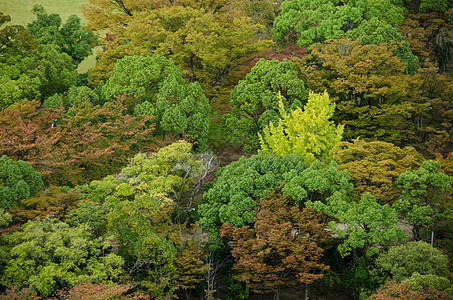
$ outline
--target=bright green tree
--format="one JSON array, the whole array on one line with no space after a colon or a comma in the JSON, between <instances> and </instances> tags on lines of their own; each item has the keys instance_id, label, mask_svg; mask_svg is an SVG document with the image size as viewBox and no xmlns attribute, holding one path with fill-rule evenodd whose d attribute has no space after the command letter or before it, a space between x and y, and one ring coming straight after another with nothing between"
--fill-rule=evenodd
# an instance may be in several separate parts
<instances>
[{"instance_id":1,"label":"bright green tree","mask_svg":"<svg viewBox=\"0 0 453 300\"><path fill-rule=\"evenodd\" d=\"M191 289L199 281L205 268L200 258L202 253L193 246L189 229L185 226L188 222L194 204L194 198L199 191L204 178L209 174L209 162L205 156L191 153L192 145L182 141L160 149L157 153L151 155L137 154L118 175L108 176L101 181L93 181L85 189L83 197L87 200L79 204L77 209L71 214L70 220L72 224L87 224L95 228L97 233L113 236L117 246L118 253L124 257L126 266L131 269L131 273L148 291L155 298L173 295L178 288Z\"/></svg>"},{"instance_id":2,"label":"bright green tree","mask_svg":"<svg viewBox=\"0 0 453 300\"><path fill-rule=\"evenodd\" d=\"M277 127L271 122L263 131L263 135L258 133L260 140L261 148L266 151L279 155L293 154L296 153L303 155L305 162L310 163L316 159L329 160L331 149L341 141L344 126L340 125L336 126L330 119L333 115L335 110L335 104L330 101L327 92L323 94L316 94L310 91L307 103L303 109L299 107L288 113L286 112L281 99L279 105L279 112L282 117L279 121Z\"/></svg>"},{"instance_id":3,"label":"bright green tree","mask_svg":"<svg viewBox=\"0 0 453 300\"><path fill-rule=\"evenodd\" d=\"M241 80L231 93L230 105L232 110L229 114L224 115L223 119L231 141L237 143L244 144L244 150L250 152L259 148L258 134L270 123L277 123L281 117L278 109L279 101L279 92L285 108L292 110L305 104L307 98L307 94L303 81L298 78L298 74L293 68L292 62L287 60L279 61L275 59L267 61L263 59L256 63L256 64L246 76L245 80Z\"/></svg>"},{"instance_id":4,"label":"bright green tree","mask_svg":"<svg viewBox=\"0 0 453 300\"><path fill-rule=\"evenodd\" d=\"M171 60L161 57L129 56L117 61L113 74L103 87L102 92L104 98L109 100L122 95L131 99L129 105L137 114L154 116L153 121L156 125L156 132L165 138L165 134L178 134L182 137L187 134L189 139L195 143L198 150L206 149L207 137L209 126L209 117L210 107L199 84L195 82L186 86L181 72Z\"/></svg>"},{"instance_id":5,"label":"bright green tree","mask_svg":"<svg viewBox=\"0 0 453 300\"><path fill-rule=\"evenodd\" d=\"M15 285L19 288L26 287L35 287L41 296L46 297L56 290L66 287L71 287L79 283L91 282L112 283L117 280L123 273L124 260L112 252L110 243L107 239L93 237L86 225L81 225L77 227L71 227L65 223L54 219L47 219L40 221L30 221L23 226L21 230L8 237L13 246L11 250L1 279L3 284Z\"/></svg>"},{"instance_id":6,"label":"bright green tree","mask_svg":"<svg viewBox=\"0 0 453 300\"><path fill-rule=\"evenodd\" d=\"M275 19L273 33L275 39L285 42L297 42L298 45L306 47L315 43L331 39L336 39L340 38L351 29L356 28L363 21L375 18L386 24L396 27L400 25L404 18L403 16L404 8L389 0L370 1L366 0L360 1L350 1L338 2L327 0L297 0L293 1L284 1L281 6L281 15Z\"/></svg>"},{"instance_id":7,"label":"bright green tree","mask_svg":"<svg viewBox=\"0 0 453 300\"><path fill-rule=\"evenodd\" d=\"M452 214L451 207L449 204L451 194L453 190L453 176L448 176L440 170L440 165L438 161L425 161L418 170L408 170L401 174L395 182L396 187L402 188L402 194L393 206L403 218L413 226L414 239L419 240L423 238L423 230L431 229L434 222L438 220L451 218Z\"/></svg>"},{"instance_id":8,"label":"bright green tree","mask_svg":"<svg viewBox=\"0 0 453 300\"><path fill-rule=\"evenodd\" d=\"M7 209L18 204L21 200L26 199L38 193L43 186L43 183L41 174L35 171L31 165L31 164L20 160L18 161L14 161L5 155L0 157L0 208Z\"/></svg>"}]
</instances>

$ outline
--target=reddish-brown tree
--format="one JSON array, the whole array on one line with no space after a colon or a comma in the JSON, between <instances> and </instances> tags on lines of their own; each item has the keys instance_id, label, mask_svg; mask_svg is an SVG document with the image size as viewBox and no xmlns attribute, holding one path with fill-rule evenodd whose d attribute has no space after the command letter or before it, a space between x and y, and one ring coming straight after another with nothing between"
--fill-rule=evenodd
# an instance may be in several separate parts
<instances>
[{"instance_id":1,"label":"reddish-brown tree","mask_svg":"<svg viewBox=\"0 0 453 300\"><path fill-rule=\"evenodd\" d=\"M88 182L119 171L128 158L138 152L150 151L155 147L156 143L152 133L152 127L147 127L146 123L151 117L131 116L126 113L126 108L119 102L113 102L101 107L84 102L77 103L66 112L62 107L55 110L41 109L37 101L27 101L10 108L6 109L0 113L0 155L6 155L14 160L23 160L31 163L34 168L42 174L46 183L75 185L79 183Z\"/></svg>"},{"instance_id":2,"label":"reddish-brown tree","mask_svg":"<svg viewBox=\"0 0 453 300\"><path fill-rule=\"evenodd\" d=\"M293 203L292 199L288 196L283 196L278 189L260 200L261 207L255 219L255 223L253 228L246 226L238 228L228 224L223 226L223 233L231 237L232 254L236 261L233 268L239 271L238 280L246 282L252 291L260 293L274 292L275 299L279 299L279 291L282 286L293 286L300 282L308 285L323 277L322 271L330 268L320 262L324 249L320 246L328 239L328 234L325 230L325 225L320 222L320 217L312 208L301 208Z\"/></svg>"}]
</instances>

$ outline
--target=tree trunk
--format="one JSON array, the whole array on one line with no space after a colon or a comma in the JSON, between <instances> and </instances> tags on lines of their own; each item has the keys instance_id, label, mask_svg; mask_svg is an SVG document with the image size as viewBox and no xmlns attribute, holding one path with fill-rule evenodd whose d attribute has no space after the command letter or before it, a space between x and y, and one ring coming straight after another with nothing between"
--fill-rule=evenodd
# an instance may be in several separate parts
<instances>
[{"instance_id":1,"label":"tree trunk","mask_svg":"<svg viewBox=\"0 0 453 300\"><path fill-rule=\"evenodd\" d=\"M278 285L276 291L274 293L274 300L279 300L280 298L279 299L280 293L280 285Z\"/></svg>"},{"instance_id":2,"label":"tree trunk","mask_svg":"<svg viewBox=\"0 0 453 300\"><path fill-rule=\"evenodd\" d=\"M309 299L310 285L306 284L305 289L305 300L308 300Z\"/></svg>"}]
</instances>

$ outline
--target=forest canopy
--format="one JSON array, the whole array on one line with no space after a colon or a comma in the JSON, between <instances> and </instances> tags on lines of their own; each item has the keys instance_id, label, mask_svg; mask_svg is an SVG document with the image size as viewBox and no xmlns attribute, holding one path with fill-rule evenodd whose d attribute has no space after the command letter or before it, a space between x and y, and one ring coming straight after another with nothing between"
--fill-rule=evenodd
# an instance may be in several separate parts
<instances>
[{"instance_id":1,"label":"forest canopy","mask_svg":"<svg viewBox=\"0 0 453 300\"><path fill-rule=\"evenodd\" d=\"M0 299L341 299L451 299L453 295L453 150L453 2L444 0L401 1L379 0L283 0L223 0L203 1L87 0L76 14L65 18L43 5L35 5L25 26L0 11ZM91 60L89 68L80 67Z\"/></svg>"}]
</instances>

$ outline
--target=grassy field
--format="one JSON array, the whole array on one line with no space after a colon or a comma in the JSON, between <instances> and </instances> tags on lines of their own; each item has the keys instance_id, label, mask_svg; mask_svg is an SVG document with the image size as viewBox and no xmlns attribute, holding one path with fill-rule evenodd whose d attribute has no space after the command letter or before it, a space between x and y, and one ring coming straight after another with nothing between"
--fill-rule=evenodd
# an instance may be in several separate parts
<instances>
[{"instance_id":1,"label":"grassy field","mask_svg":"<svg viewBox=\"0 0 453 300\"><path fill-rule=\"evenodd\" d=\"M47 11L49 13L55 13L59 14L64 23L69 16L74 14L78 16L83 20L83 16L81 12L80 7L82 4L87 2L87 0L55 0L51 1L41 0L0 0L0 11L4 14L10 15L12 19L12 24L25 25L32 21L34 16L31 11L34 5L39 4L43 6Z\"/></svg>"},{"instance_id":2,"label":"grassy field","mask_svg":"<svg viewBox=\"0 0 453 300\"><path fill-rule=\"evenodd\" d=\"M34 5L39 4L43 6L49 14L55 13L59 14L62 19L63 24L70 15L76 15L82 19L84 23L84 19L80 9L81 5L87 2L87 0L55 0L51 1L41 0L0 0L0 10L3 14L10 15L12 22L7 24L21 25L25 25L34 20L34 16L31 11ZM79 65L78 72L80 73L84 73L95 64L95 54L86 59ZM101 49L95 48L95 51Z\"/></svg>"}]
</instances>

